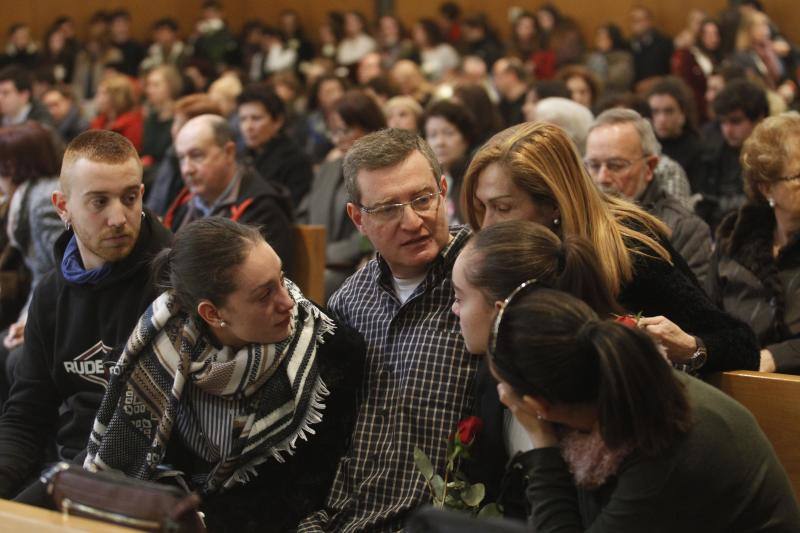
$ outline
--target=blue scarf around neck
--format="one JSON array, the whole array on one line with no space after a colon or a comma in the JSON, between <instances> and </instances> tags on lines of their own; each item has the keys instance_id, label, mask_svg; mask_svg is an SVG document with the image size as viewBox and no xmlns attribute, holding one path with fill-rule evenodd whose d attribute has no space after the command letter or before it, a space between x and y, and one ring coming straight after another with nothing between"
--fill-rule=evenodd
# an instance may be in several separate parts
<instances>
[{"instance_id":1,"label":"blue scarf around neck","mask_svg":"<svg viewBox=\"0 0 800 533\"><path fill-rule=\"evenodd\" d=\"M107 277L110 273L112 267L110 263L105 263L100 267L86 271L82 263L76 237L74 233L65 250L61 265L62 276L68 281L80 285L93 285L98 283Z\"/></svg>"}]
</instances>

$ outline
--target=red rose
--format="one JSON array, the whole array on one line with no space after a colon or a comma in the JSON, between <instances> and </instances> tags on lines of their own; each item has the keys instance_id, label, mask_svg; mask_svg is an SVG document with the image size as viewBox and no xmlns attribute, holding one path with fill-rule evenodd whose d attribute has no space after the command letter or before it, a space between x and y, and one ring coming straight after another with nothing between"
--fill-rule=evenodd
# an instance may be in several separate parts
<instances>
[{"instance_id":1,"label":"red rose","mask_svg":"<svg viewBox=\"0 0 800 533\"><path fill-rule=\"evenodd\" d=\"M478 433L482 430L483 424L482 420L479 417L471 416L459 422L458 427L458 434L461 444L471 444Z\"/></svg>"},{"instance_id":2,"label":"red rose","mask_svg":"<svg viewBox=\"0 0 800 533\"><path fill-rule=\"evenodd\" d=\"M626 315L622 316L617 316L614 321L630 328L635 329L637 328L638 322L636 318L630 315Z\"/></svg>"}]
</instances>

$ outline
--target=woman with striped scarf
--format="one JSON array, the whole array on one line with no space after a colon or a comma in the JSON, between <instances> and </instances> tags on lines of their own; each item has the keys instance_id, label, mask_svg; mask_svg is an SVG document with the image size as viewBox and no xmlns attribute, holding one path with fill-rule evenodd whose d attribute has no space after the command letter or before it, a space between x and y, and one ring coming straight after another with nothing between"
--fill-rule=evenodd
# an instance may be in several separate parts
<instances>
[{"instance_id":1,"label":"woman with striped scarf","mask_svg":"<svg viewBox=\"0 0 800 533\"><path fill-rule=\"evenodd\" d=\"M170 480L204 496L208 524L212 530L249 530L268 523L273 531L289 530L305 515L322 506L340 456L344 453L352 428L364 354L363 342L357 334L338 326L284 277L279 258L257 230L217 216L193 222L177 233L172 249L166 249L154 259L154 277L164 291L143 315L111 372L108 390L98 412L89 442L85 467L90 470L114 470L139 479Z\"/></svg>"}]
</instances>

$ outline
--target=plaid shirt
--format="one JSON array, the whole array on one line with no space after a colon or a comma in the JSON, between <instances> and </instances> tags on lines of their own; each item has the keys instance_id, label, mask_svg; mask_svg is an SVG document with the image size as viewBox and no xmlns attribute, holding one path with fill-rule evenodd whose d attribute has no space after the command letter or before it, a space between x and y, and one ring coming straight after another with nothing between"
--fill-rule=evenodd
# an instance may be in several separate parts
<instances>
[{"instance_id":1,"label":"plaid shirt","mask_svg":"<svg viewBox=\"0 0 800 533\"><path fill-rule=\"evenodd\" d=\"M331 298L329 308L336 318L364 334L368 348L361 404L349 452L340 462L325 510L308 517L299 527L298 532L327 531L400 531L409 511L430 500L427 485L413 463L413 450L416 445L427 454L438 472L444 469L447 439L456 429L458 421L468 414L472 401L472 386L479 359L466 351L457 318L451 311L454 297L451 280L452 266L471 232L465 227L455 226L450 228L453 238L433 263L424 280L407 301L401 305L392 287L390 269L380 257L349 278Z\"/></svg>"}]
</instances>

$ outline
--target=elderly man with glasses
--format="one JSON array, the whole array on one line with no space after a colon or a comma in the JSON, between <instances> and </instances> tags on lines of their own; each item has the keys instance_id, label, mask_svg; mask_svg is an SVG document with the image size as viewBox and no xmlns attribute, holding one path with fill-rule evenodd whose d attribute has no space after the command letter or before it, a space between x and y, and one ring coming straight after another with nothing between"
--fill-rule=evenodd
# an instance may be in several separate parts
<instances>
[{"instance_id":1,"label":"elderly man with glasses","mask_svg":"<svg viewBox=\"0 0 800 533\"><path fill-rule=\"evenodd\" d=\"M666 192L654 178L654 173L659 160L660 147L650 123L634 111L626 109L611 109L599 115L591 127L587 138L586 167L597 185L607 193L618 195L635 202L666 223L672 231L671 244L684 258L701 283L705 284L712 252L710 228L700 218L685 207L677 198Z\"/></svg>"},{"instance_id":2,"label":"elderly man with glasses","mask_svg":"<svg viewBox=\"0 0 800 533\"><path fill-rule=\"evenodd\" d=\"M367 343L367 358L361 402L350 450L341 461L325 509L306 519L298 531L376 532L401 530L408 513L427 501L425 480L415 469L413 455L416 446L428 455L437 471L444 470L447 436L454 431L459 420L469 413L478 359L468 354L459 331L458 319L451 311L454 298L451 279L452 265L469 236L468 228L448 226L444 207L447 184L436 158L426 142L413 133L398 129L385 129L357 140L344 159L344 173L349 199L346 211L360 233L367 237L377 251L377 257L347 280L329 301L330 311L337 319L362 333Z\"/></svg>"}]
</instances>

